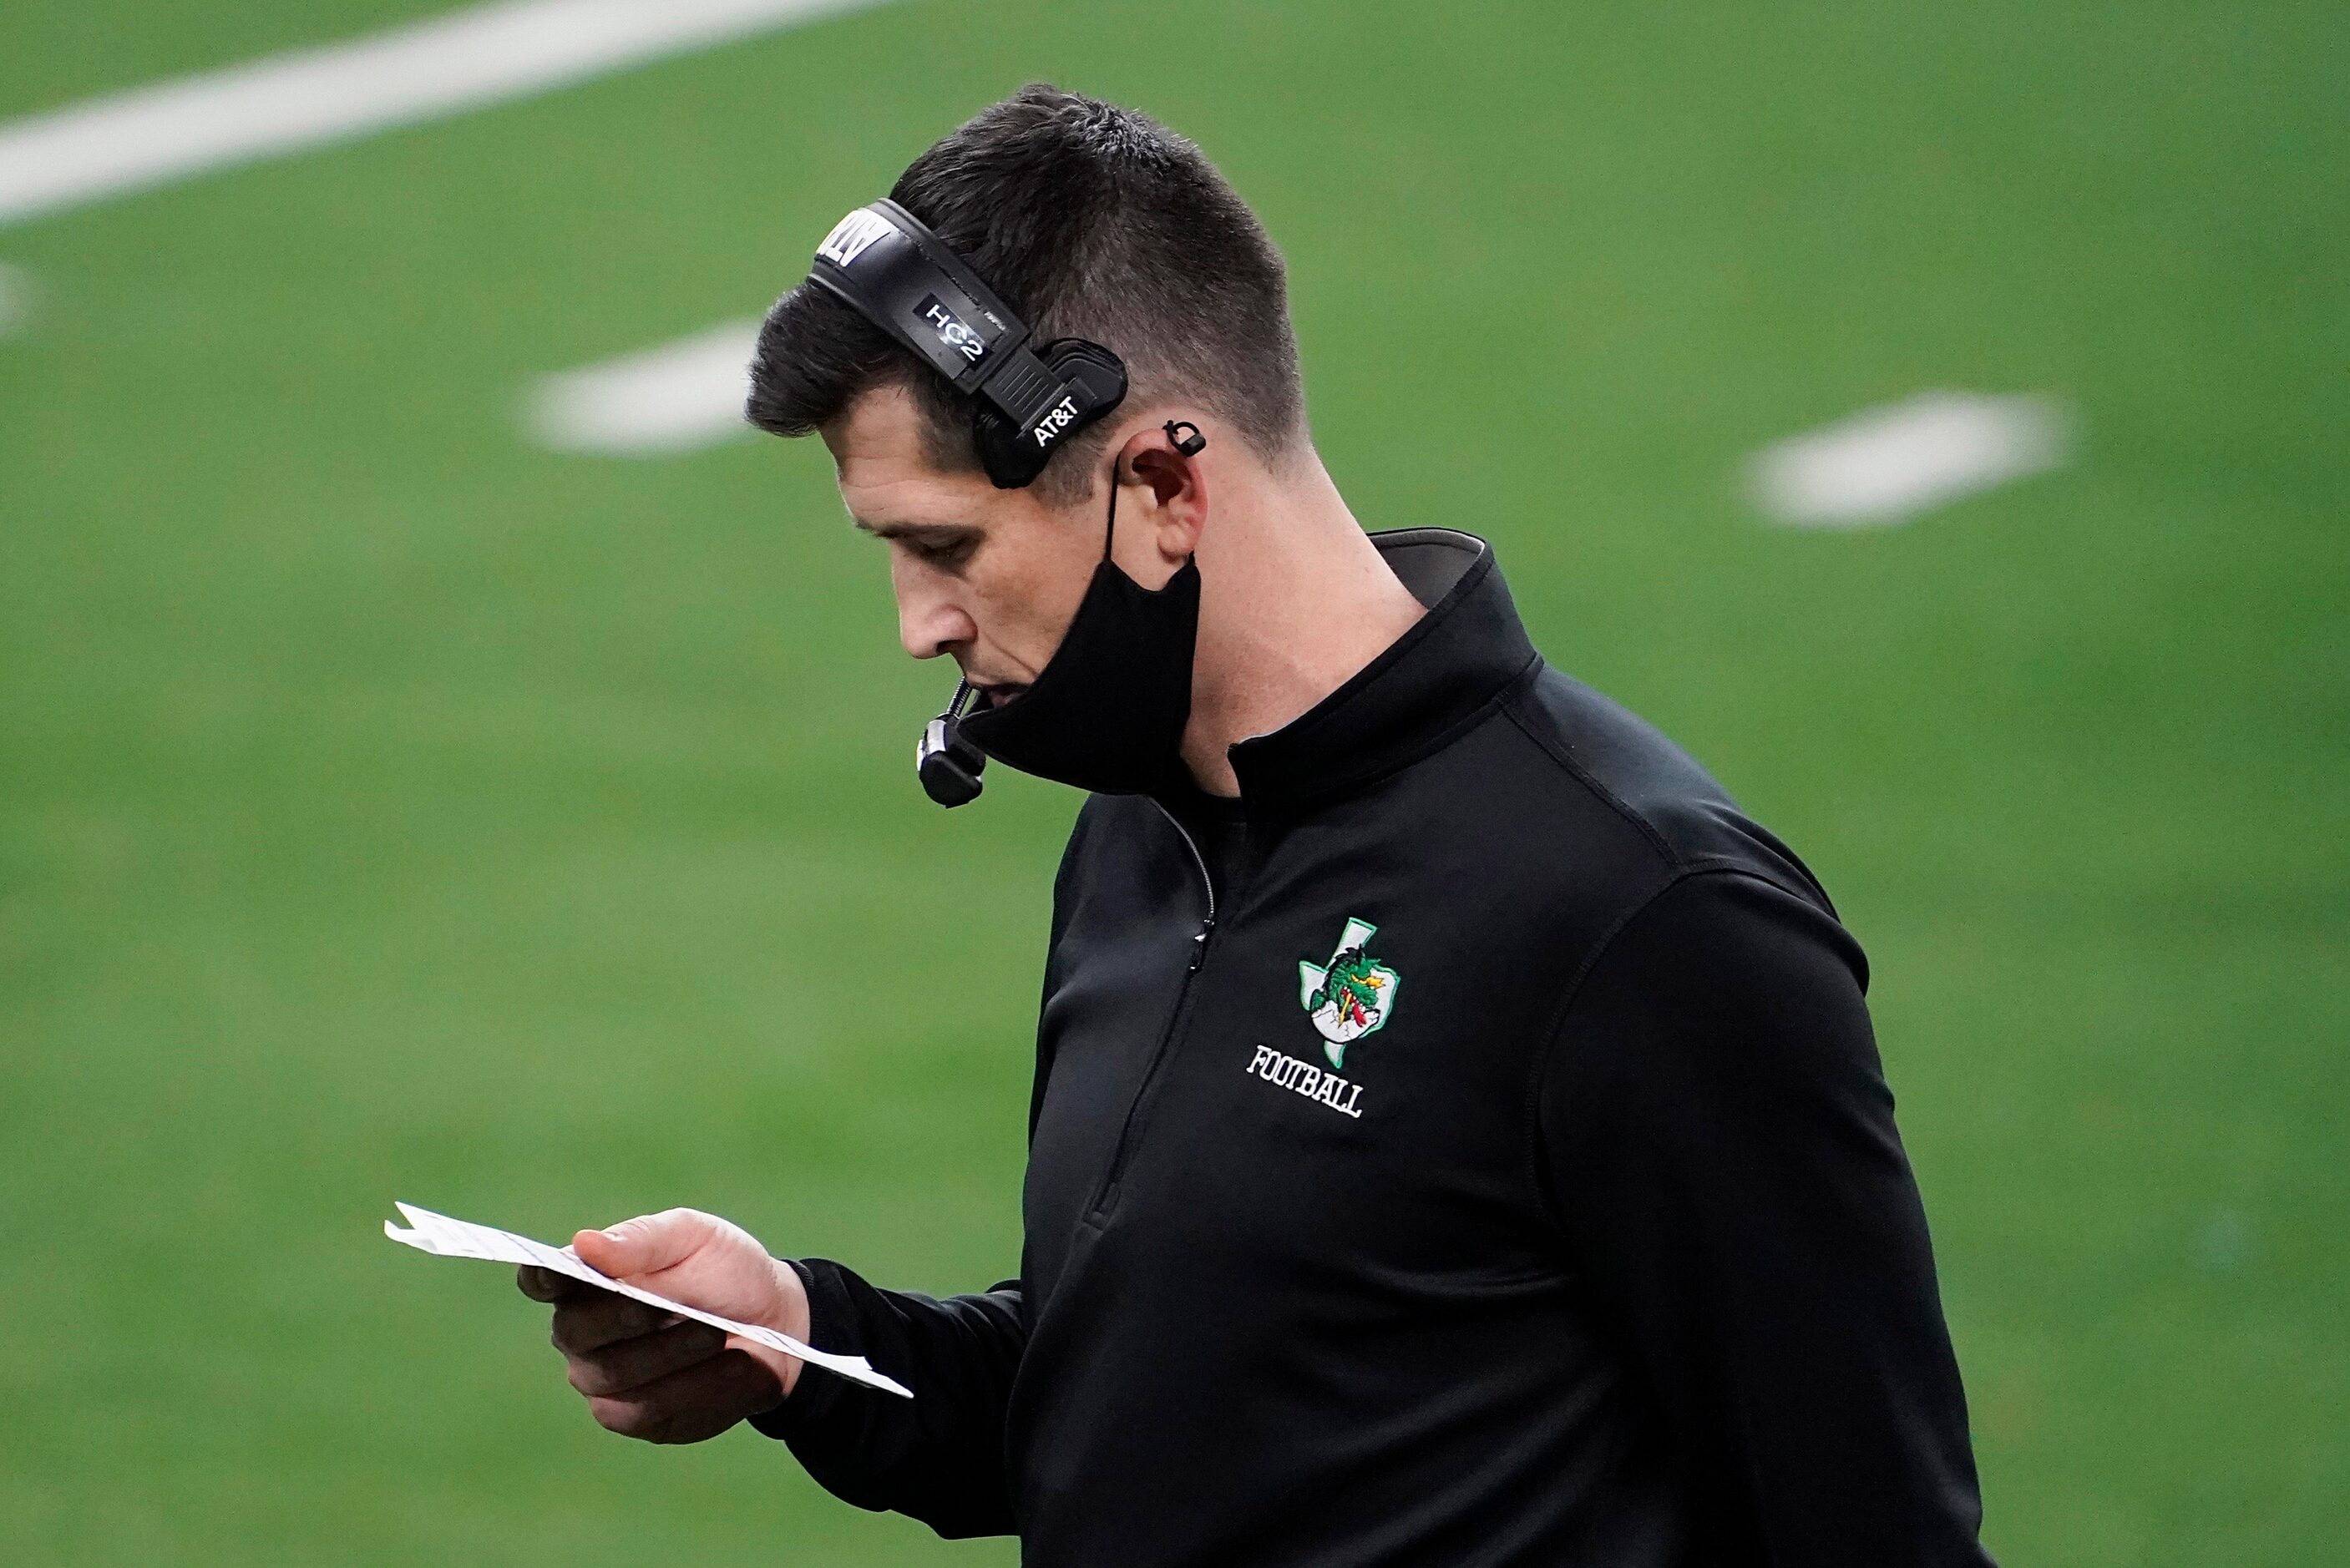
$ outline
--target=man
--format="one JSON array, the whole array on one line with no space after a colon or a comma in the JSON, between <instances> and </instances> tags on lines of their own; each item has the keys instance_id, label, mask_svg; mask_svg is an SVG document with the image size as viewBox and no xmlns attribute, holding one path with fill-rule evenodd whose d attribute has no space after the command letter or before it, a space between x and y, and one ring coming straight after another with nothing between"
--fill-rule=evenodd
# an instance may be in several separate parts
<instances>
[{"instance_id":1,"label":"man","mask_svg":"<svg viewBox=\"0 0 2350 1568\"><path fill-rule=\"evenodd\" d=\"M949 1537L1014 1532L1042 1568L1143 1564L1982 1564L1975 1476L1923 1220L1862 1003L1865 961L1804 867L1656 732L1541 661L1481 540L1438 527L1366 535L1309 443L1279 257L1253 216L1196 149L1135 112L1032 87L946 137L827 240L814 277L778 302L762 332L750 413L776 434L822 433L857 524L886 541L906 650L952 658L982 701L956 742L1089 789L1056 881L1033 1101L1019 1278L946 1302L879 1289L834 1262L782 1262L723 1220L677 1210L576 1238L588 1262L673 1297L868 1359L914 1390L905 1403L622 1300L526 1273L598 1421L650 1441L697 1441L748 1417L849 1502L912 1514ZM949 349L1009 352L1013 315L1033 322L1045 377L1093 422L1009 424L969 394L959 365L847 283L869 243L918 269L967 266L952 302L909 296ZM1122 359L1122 401L1078 371ZM1052 347L1066 337L1113 351L1098 362Z\"/></svg>"}]
</instances>

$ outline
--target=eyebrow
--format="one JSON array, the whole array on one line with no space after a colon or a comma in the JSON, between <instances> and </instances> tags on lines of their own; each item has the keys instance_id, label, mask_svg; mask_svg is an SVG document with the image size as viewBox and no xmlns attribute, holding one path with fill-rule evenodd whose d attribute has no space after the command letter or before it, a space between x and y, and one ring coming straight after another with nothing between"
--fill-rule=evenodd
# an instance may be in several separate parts
<instances>
[{"instance_id":1,"label":"eyebrow","mask_svg":"<svg viewBox=\"0 0 2350 1568\"><path fill-rule=\"evenodd\" d=\"M851 518L857 528L873 536L887 540L907 540L917 544L941 545L958 543L977 534L979 530L971 524L906 522L874 522L860 518Z\"/></svg>"}]
</instances>

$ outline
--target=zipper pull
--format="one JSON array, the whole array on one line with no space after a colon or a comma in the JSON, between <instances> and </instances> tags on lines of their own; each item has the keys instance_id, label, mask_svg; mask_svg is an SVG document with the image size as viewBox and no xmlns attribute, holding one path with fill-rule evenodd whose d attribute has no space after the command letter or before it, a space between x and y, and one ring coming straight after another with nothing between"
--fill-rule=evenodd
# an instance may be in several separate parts
<instances>
[{"instance_id":1,"label":"zipper pull","mask_svg":"<svg viewBox=\"0 0 2350 1568\"><path fill-rule=\"evenodd\" d=\"M1215 917L1211 914L1204 919L1199 930L1193 938L1194 950L1187 972L1196 973L1202 965L1206 943L1215 926Z\"/></svg>"}]
</instances>

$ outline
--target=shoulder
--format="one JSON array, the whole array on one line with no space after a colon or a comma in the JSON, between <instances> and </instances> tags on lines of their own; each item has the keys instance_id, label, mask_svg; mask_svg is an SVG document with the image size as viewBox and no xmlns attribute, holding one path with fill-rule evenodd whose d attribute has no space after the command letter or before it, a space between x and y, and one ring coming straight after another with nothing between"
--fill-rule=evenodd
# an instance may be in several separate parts
<instances>
[{"instance_id":1,"label":"shoulder","mask_svg":"<svg viewBox=\"0 0 2350 1568\"><path fill-rule=\"evenodd\" d=\"M1859 1126L1890 1111L1890 1102L1864 998L1866 971L1858 945L1814 902L1743 871L1707 870L1681 876L1652 898L1607 942L1584 974L1551 1037L1541 1099L1552 1129L1575 1142L1607 1141L1638 1127L1645 1138L1689 1138L1694 1145L1724 1149L1757 1128L1775 1128L1773 1137Z\"/></svg>"},{"instance_id":2,"label":"shoulder","mask_svg":"<svg viewBox=\"0 0 2350 1568\"><path fill-rule=\"evenodd\" d=\"M1646 1012L1699 1017L1721 1010L1755 1019L1862 1001L1866 977L1866 961L1856 941L1817 902L1743 868L1707 867L1678 875L1626 919L1596 956L1575 1006L1586 1011L1624 998Z\"/></svg>"},{"instance_id":3,"label":"shoulder","mask_svg":"<svg viewBox=\"0 0 2350 1568\"><path fill-rule=\"evenodd\" d=\"M1503 712L1517 734L1581 806L1611 816L1643 844L1654 865L1652 889L1707 871L1742 872L1818 906L1832 920L1835 911L1824 888L1793 850L1742 811L1725 789L1684 751L1648 722L1589 687L1546 665L1514 693Z\"/></svg>"}]
</instances>

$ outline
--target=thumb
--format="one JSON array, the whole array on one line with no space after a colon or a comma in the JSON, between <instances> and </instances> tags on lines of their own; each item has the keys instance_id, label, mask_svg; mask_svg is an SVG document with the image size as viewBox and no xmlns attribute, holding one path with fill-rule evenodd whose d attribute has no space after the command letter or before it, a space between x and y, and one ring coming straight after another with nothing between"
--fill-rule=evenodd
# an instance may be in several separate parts
<instances>
[{"instance_id":1,"label":"thumb","mask_svg":"<svg viewBox=\"0 0 2350 1568\"><path fill-rule=\"evenodd\" d=\"M600 1231L584 1230L575 1233L572 1248L581 1260L610 1277L627 1279L641 1277L681 1262L712 1237L716 1223L710 1216L690 1209L674 1209L656 1215L637 1217Z\"/></svg>"}]
</instances>

